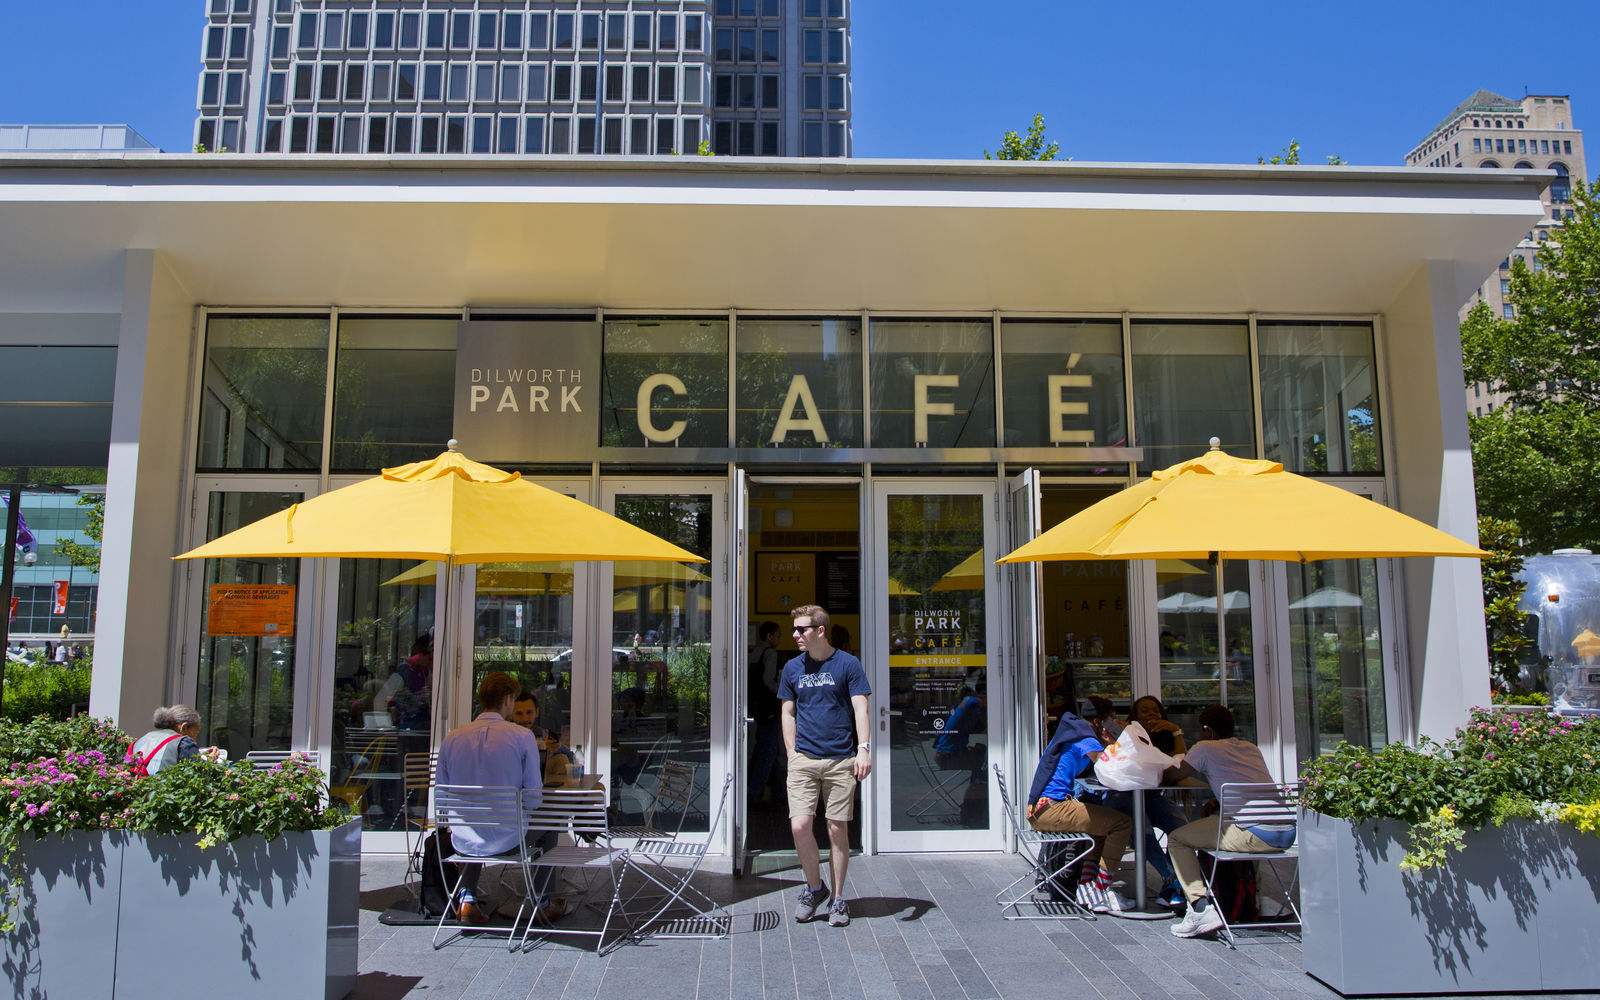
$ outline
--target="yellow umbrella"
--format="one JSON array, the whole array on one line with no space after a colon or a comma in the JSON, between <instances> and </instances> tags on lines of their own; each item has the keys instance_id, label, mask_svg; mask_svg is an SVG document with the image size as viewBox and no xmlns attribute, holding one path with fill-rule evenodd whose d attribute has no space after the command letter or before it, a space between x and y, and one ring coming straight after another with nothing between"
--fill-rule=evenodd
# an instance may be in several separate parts
<instances>
[{"instance_id":1,"label":"yellow umbrella","mask_svg":"<svg viewBox=\"0 0 1600 1000\"><path fill-rule=\"evenodd\" d=\"M1225 654L1223 563L1229 558L1305 561L1342 558L1379 558L1437 556L1482 558L1487 553L1433 527L1348 491L1284 471L1281 463L1233 458L1220 450L1214 437L1209 453L1154 473L1150 480L1099 501L997 561L1001 562L1113 559L1211 559L1215 561L1219 658ZM1222 701L1226 704L1226 670L1220 670Z\"/></svg>"},{"instance_id":2,"label":"yellow umbrella","mask_svg":"<svg viewBox=\"0 0 1600 1000\"><path fill-rule=\"evenodd\" d=\"M888 594L891 596L919 596L919 592L910 588L894 577L890 577L888 581Z\"/></svg>"},{"instance_id":3,"label":"yellow umbrella","mask_svg":"<svg viewBox=\"0 0 1600 1000\"><path fill-rule=\"evenodd\" d=\"M1600 655L1600 636L1585 628L1570 644L1582 657L1591 658Z\"/></svg>"},{"instance_id":4,"label":"yellow umbrella","mask_svg":"<svg viewBox=\"0 0 1600 1000\"><path fill-rule=\"evenodd\" d=\"M617 560L706 562L702 558L593 507L522 479L520 474L471 461L452 449L432 460L384 470L381 475L292 506L176 557L180 559L289 556L423 559L455 565L519 561L586 561Z\"/></svg>"},{"instance_id":5,"label":"yellow umbrella","mask_svg":"<svg viewBox=\"0 0 1600 1000\"><path fill-rule=\"evenodd\" d=\"M573 586L571 564L556 562L516 562L480 568L477 574L477 588L479 592L509 593L537 593L545 590L548 581L550 592L570 593ZM680 563L648 562L637 560L619 560L614 563L613 586L618 589L660 582L707 582L711 577ZM380 586L433 585L436 569L429 563L420 563L383 582Z\"/></svg>"},{"instance_id":6,"label":"yellow umbrella","mask_svg":"<svg viewBox=\"0 0 1600 1000\"><path fill-rule=\"evenodd\" d=\"M930 592L966 591L982 589L984 585L984 573L986 566L981 549L972 554L945 574L930 588Z\"/></svg>"}]
</instances>

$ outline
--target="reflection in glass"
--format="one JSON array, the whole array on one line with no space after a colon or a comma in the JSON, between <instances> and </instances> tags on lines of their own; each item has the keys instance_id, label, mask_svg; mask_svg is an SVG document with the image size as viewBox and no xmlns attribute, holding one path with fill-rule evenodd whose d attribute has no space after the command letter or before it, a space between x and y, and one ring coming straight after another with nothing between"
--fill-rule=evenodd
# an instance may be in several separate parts
<instances>
[{"instance_id":1,"label":"reflection in glass","mask_svg":"<svg viewBox=\"0 0 1600 1000\"><path fill-rule=\"evenodd\" d=\"M1156 604L1159 634L1161 697L1170 719L1183 729L1186 743L1191 745L1199 739L1198 715L1209 705L1224 704L1234 714L1237 738L1256 741L1255 682L1248 560L1224 562L1224 623L1227 649L1219 656L1217 630L1217 595L1214 570L1204 562L1193 564L1203 571L1190 575L1158 575Z\"/></svg>"},{"instance_id":2,"label":"reflection in glass","mask_svg":"<svg viewBox=\"0 0 1600 1000\"><path fill-rule=\"evenodd\" d=\"M291 748L295 677L294 654L298 620L288 634L212 634L210 601L217 587L275 585L297 588L300 560L292 558L247 559L205 559L202 576L206 585L200 628L200 657L195 706L202 717L199 744L223 747L230 760L242 759L250 750L283 750ZM212 493L209 497L207 512L207 542L302 500L300 493ZM298 605L298 589L292 599Z\"/></svg>"},{"instance_id":3,"label":"reflection in glass","mask_svg":"<svg viewBox=\"0 0 1600 1000\"><path fill-rule=\"evenodd\" d=\"M1042 591L1042 637L1045 660L1045 739L1053 731L1063 709L1076 712L1081 699L1091 696L1107 697L1123 715L1132 701L1128 593L1128 562L1120 560L1042 562L1036 565ZM1047 530L1109 495L1107 491L1054 487L1041 492L1041 530ZM1183 563L1173 563L1193 574L1202 571ZM1178 572L1163 561L1163 571Z\"/></svg>"},{"instance_id":4,"label":"reflection in glass","mask_svg":"<svg viewBox=\"0 0 1600 1000\"><path fill-rule=\"evenodd\" d=\"M862 342L859 319L786 319L740 318L737 329L737 447L818 447L861 447L863 443L861 412L862 394ZM784 427L774 440L781 418Z\"/></svg>"},{"instance_id":5,"label":"reflection in glass","mask_svg":"<svg viewBox=\"0 0 1600 1000\"><path fill-rule=\"evenodd\" d=\"M548 781L564 779L567 766L577 762L588 739L585 733L571 731L571 709L576 657L573 642L575 564L571 562L484 563L477 567L474 605L473 692L486 674L500 670L518 679L524 693L532 693L531 717L523 720L541 737Z\"/></svg>"},{"instance_id":6,"label":"reflection in glass","mask_svg":"<svg viewBox=\"0 0 1600 1000\"><path fill-rule=\"evenodd\" d=\"M207 324L198 467L202 469L318 469L321 463L329 324L327 317L267 317L213 316Z\"/></svg>"},{"instance_id":7,"label":"reflection in glass","mask_svg":"<svg viewBox=\"0 0 1600 1000\"><path fill-rule=\"evenodd\" d=\"M432 640L437 564L406 559L340 559L339 566L329 769L331 795L346 802L368 830L397 831L423 822L427 803L418 799L407 801L403 780L405 756L431 750L434 685Z\"/></svg>"},{"instance_id":8,"label":"reflection in glass","mask_svg":"<svg viewBox=\"0 0 1600 1000\"><path fill-rule=\"evenodd\" d=\"M1131 329L1136 430L1136 444L1144 449L1143 474L1206 452L1212 436L1220 438L1223 450L1238 457L1254 457L1255 450L1247 324L1239 323L1161 323L1135 322Z\"/></svg>"},{"instance_id":9,"label":"reflection in glass","mask_svg":"<svg viewBox=\"0 0 1600 1000\"><path fill-rule=\"evenodd\" d=\"M887 502L886 555L891 584L888 599L890 690L880 695L891 710L889 747L891 830L980 830L989 828L987 765L988 719L985 631L985 575L994 555L985 552L981 496L891 496Z\"/></svg>"},{"instance_id":10,"label":"reflection in glass","mask_svg":"<svg viewBox=\"0 0 1600 1000\"><path fill-rule=\"evenodd\" d=\"M452 435L455 347L459 322L452 318L340 318L334 389L334 420L331 462L333 469L371 471L437 456Z\"/></svg>"},{"instance_id":11,"label":"reflection in glass","mask_svg":"<svg viewBox=\"0 0 1600 1000\"><path fill-rule=\"evenodd\" d=\"M985 320L871 320L872 446L881 448L930 447L994 447L995 441L992 322Z\"/></svg>"},{"instance_id":12,"label":"reflection in glass","mask_svg":"<svg viewBox=\"0 0 1600 1000\"><path fill-rule=\"evenodd\" d=\"M1258 323L1265 456L1296 473L1355 473L1378 474L1382 472L1380 422L1374 383L1374 345L1370 323Z\"/></svg>"},{"instance_id":13,"label":"reflection in glass","mask_svg":"<svg viewBox=\"0 0 1600 1000\"><path fill-rule=\"evenodd\" d=\"M1291 676L1293 688L1298 758L1302 763L1333 751L1341 741L1375 750L1387 744L1386 699L1379 614L1376 559L1342 559L1287 565Z\"/></svg>"},{"instance_id":14,"label":"reflection in glass","mask_svg":"<svg viewBox=\"0 0 1600 1000\"><path fill-rule=\"evenodd\" d=\"M1054 445L1109 447L1126 445L1126 415L1121 323L1102 321L1007 321L1003 325L1001 334L1005 420L1005 447L1046 447Z\"/></svg>"},{"instance_id":15,"label":"reflection in glass","mask_svg":"<svg viewBox=\"0 0 1600 1000\"><path fill-rule=\"evenodd\" d=\"M720 791L720 776L710 775L710 718L713 582L702 564L618 562L613 572L611 675L611 792L615 825L642 826L648 818L655 828L707 832L712 784ZM710 495L664 496L617 496L615 516L708 559L712 555L713 511ZM695 772L687 811L660 798L663 771L686 766Z\"/></svg>"},{"instance_id":16,"label":"reflection in glass","mask_svg":"<svg viewBox=\"0 0 1600 1000\"><path fill-rule=\"evenodd\" d=\"M689 447L727 447L728 437L728 325L726 319L665 319L631 318L606 320L603 328L601 445L619 447L668 446Z\"/></svg>"}]
</instances>

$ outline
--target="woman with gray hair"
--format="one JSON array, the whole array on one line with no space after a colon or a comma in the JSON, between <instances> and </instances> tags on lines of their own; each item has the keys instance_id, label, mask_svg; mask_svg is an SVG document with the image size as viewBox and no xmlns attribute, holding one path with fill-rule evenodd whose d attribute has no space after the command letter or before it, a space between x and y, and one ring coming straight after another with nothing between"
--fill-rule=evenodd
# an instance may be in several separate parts
<instances>
[{"instance_id":1,"label":"woman with gray hair","mask_svg":"<svg viewBox=\"0 0 1600 1000\"><path fill-rule=\"evenodd\" d=\"M200 715L193 707L182 703L168 707L157 708L153 714L152 731L139 738L129 749L128 756L136 773L153 774L174 763L201 755L197 740L200 730Z\"/></svg>"}]
</instances>

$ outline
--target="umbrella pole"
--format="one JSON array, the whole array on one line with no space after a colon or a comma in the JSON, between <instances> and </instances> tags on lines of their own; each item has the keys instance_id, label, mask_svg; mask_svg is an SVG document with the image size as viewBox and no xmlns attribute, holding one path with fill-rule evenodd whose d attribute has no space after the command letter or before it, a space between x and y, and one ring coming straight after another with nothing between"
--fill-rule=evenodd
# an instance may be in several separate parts
<instances>
[{"instance_id":1,"label":"umbrella pole","mask_svg":"<svg viewBox=\"0 0 1600 1000\"><path fill-rule=\"evenodd\" d=\"M1228 679L1226 650L1223 561L1218 553L1212 552L1211 557L1214 572L1216 591L1216 608L1218 673L1220 686L1219 703L1224 707L1228 705L1227 689Z\"/></svg>"},{"instance_id":2,"label":"umbrella pole","mask_svg":"<svg viewBox=\"0 0 1600 1000\"><path fill-rule=\"evenodd\" d=\"M453 695L455 676L455 667L459 653L450 644L454 638L450 623L452 611L451 602L452 578L456 569L452 564L445 563L442 599L443 613L435 615L435 629L434 644L435 656L433 685L433 703L431 707L431 729L430 738L436 747L443 732L443 716L445 706ZM438 654L442 648L449 658L451 669L440 674L441 665L438 660Z\"/></svg>"}]
</instances>

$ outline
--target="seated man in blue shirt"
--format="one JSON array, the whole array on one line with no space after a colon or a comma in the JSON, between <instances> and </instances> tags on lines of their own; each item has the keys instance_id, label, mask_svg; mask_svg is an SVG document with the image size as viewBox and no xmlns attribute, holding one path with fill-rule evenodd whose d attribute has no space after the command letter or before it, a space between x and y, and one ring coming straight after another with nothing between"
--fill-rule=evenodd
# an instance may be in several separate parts
<instances>
[{"instance_id":1,"label":"seated man in blue shirt","mask_svg":"<svg viewBox=\"0 0 1600 1000\"><path fill-rule=\"evenodd\" d=\"M1099 913L1123 909L1122 900L1111 890L1112 875L1119 865L1131 837L1132 823L1128 816L1101 806L1078 801L1074 794L1076 781L1105 750L1088 721L1070 712L1063 712L1060 722L1037 767L1028 796L1028 819L1033 829L1044 832L1086 832L1095 837L1100 850L1091 853L1084 864L1077 892L1077 902Z\"/></svg>"},{"instance_id":2,"label":"seated man in blue shirt","mask_svg":"<svg viewBox=\"0 0 1600 1000\"><path fill-rule=\"evenodd\" d=\"M435 779L441 785L511 786L524 789L523 806L530 810L542 803L543 775L538 744L530 730L509 721L521 688L517 680L504 672L491 672L481 680L477 696L482 711L474 721L448 732L440 748ZM517 831L501 829L475 830L471 825L452 823L450 833L456 853L482 858L503 853L516 846ZM456 915L463 924L482 925L488 922L488 915L478 903L476 896L482 865L463 865ZM549 901L546 894L557 870L543 867L535 874L534 897L539 907L535 918L549 923L566 914L564 900ZM529 836L531 845L547 850L557 842L554 832Z\"/></svg>"}]
</instances>

